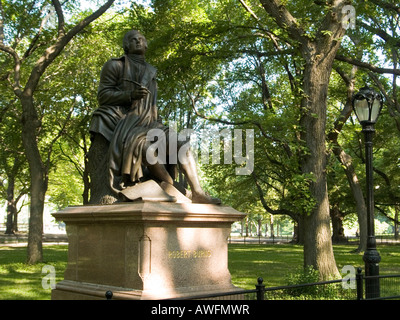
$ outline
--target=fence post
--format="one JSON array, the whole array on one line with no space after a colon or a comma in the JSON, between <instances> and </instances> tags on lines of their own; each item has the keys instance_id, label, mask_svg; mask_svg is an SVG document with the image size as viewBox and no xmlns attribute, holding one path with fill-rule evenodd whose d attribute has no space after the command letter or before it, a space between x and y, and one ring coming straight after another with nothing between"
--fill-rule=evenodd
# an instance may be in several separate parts
<instances>
[{"instance_id":1,"label":"fence post","mask_svg":"<svg viewBox=\"0 0 400 320\"><path fill-rule=\"evenodd\" d=\"M259 277L257 280L258 284L256 285L257 295L257 300L264 300L265 286L263 283L263 278Z\"/></svg>"},{"instance_id":2,"label":"fence post","mask_svg":"<svg viewBox=\"0 0 400 320\"><path fill-rule=\"evenodd\" d=\"M107 290L105 294L106 300L111 300L113 295L113 292L109 290L108 291Z\"/></svg>"},{"instance_id":3,"label":"fence post","mask_svg":"<svg viewBox=\"0 0 400 320\"><path fill-rule=\"evenodd\" d=\"M359 266L357 269L356 279L357 295L357 300L363 300L363 279L362 270Z\"/></svg>"}]
</instances>

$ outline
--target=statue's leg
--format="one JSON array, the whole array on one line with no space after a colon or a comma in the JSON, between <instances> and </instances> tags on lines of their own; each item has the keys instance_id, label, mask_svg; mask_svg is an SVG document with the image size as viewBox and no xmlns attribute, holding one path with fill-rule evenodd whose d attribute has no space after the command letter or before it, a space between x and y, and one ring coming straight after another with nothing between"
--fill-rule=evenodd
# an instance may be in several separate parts
<instances>
[{"instance_id":1,"label":"statue's leg","mask_svg":"<svg viewBox=\"0 0 400 320\"><path fill-rule=\"evenodd\" d=\"M221 203L220 199L211 197L205 193L200 184L195 160L192 153L190 149L185 152L181 152L180 157L178 157L179 165L189 184L192 194L192 202L196 203L200 203L219 204ZM183 159L179 159L181 157Z\"/></svg>"},{"instance_id":2,"label":"statue's leg","mask_svg":"<svg viewBox=\"0 0 400 320\"><path fill-rule=\"evenodd\" d=\"M142 153L143 164L145 165L150 173L150 175L161 182L166 182L172 185L173 185L173 179L164 164L156 162L155 164L150 164L147 160L147 151L151 144L150 142L146 142L143 148Z\"/></svg>"},{"instance_id":3,"label":"statue's leg","mask_svg":"<svg viewBox=\"0 0 400 320\"><path fill-rule=\"evenodd\" d=\"M197 171L196 164L195 160L192 153L190 149L185 150L183 149L180 153L179 151L178 161L179 166L186 178L190 187L192 194L192 202L197 203L219 204L221 203L220 199L214 198L206 194L201 187ZM144 163L147 167L152 175L158 180L162 182L163 181L173 185L173 180L171 176L167 170L164 164L160 163L150 164L147 162L146 157L147 151L151 144L147 142L142 150L143 154ZM187 145L180 144L178 147L179 150L183 147L187 149ZM166 150L169 150L168 145ZM167 157L169 156L167 153Z\"/></svg>"},{"instance_id":4,"label":"statue's leg","mask_svg":"<svg viewBox=\"0 0 400 320\"><path fill-rule=\"evenodd\" d=\"M157 179L168 183L172 185L173 185L173 180L171 176L163 164L155 163L157 164L152 165L148 165L147 167L151 175L155 177Z\"/></svg>"}]
</instances>

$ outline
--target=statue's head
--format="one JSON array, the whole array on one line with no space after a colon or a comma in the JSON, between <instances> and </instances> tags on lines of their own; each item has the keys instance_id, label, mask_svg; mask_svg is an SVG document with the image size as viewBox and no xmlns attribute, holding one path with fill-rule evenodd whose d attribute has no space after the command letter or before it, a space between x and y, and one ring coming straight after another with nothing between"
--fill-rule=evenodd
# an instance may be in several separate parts
<instances>
[{"instance_id":1,"label":"statue's head","mask_svg":"<svg viewBox=\"0 0 400 320\"><path fill-rule=\"evenodd\" d=\"M147 49L147 41L145 37L137 30L130 30L124 35L123 42L123 47L125 54L132 53L144 55Z\"/></svg>"}]
</instances>

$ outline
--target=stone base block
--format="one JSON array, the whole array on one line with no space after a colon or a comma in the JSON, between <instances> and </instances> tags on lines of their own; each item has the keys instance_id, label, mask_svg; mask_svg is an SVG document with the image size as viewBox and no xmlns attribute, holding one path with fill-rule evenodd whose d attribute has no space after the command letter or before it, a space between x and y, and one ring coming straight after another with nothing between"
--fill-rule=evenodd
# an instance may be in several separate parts
<instances>
[{"instance_id":1,"label":"stone base block","mask_svg":"<svg viewBox=\"0 0 400 320\"><path fill-rule=\"evenodd\" d=\"M149 202L143 201L102 206L84 206L70 207L54 214L57 220L61 220L66 223L69 245L68 262L63 281L58 283L52 293L52 299L105 299L105 291L113 291L113 299L164 299L189 297L195 295L239 290L232 285L230 273L228 269L228 257L227 242L233 222L243 219L246 215L229 207L216 205L166 202Z\"/></svg>"}]
</instances>

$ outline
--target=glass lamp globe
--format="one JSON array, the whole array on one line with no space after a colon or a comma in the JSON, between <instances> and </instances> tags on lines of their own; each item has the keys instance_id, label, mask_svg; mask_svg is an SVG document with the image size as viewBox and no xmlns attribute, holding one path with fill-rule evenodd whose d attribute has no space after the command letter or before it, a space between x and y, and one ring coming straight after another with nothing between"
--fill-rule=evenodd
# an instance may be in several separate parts
<instances>
[{"instance_id":1,"label":"glass lamp globe","mask_svg":"<svg viewBox=\"0 0 400 320\"><path fill-rule=\"evenodd\" d=\"M353 108L357 117L358 121L363 125L368 125L375 124L378 118L382 108L383 104L383 99L381 94L376 92L368 87L362 87L358 93L354 95L352 102Z\"/></svg>"}]
</instances>

